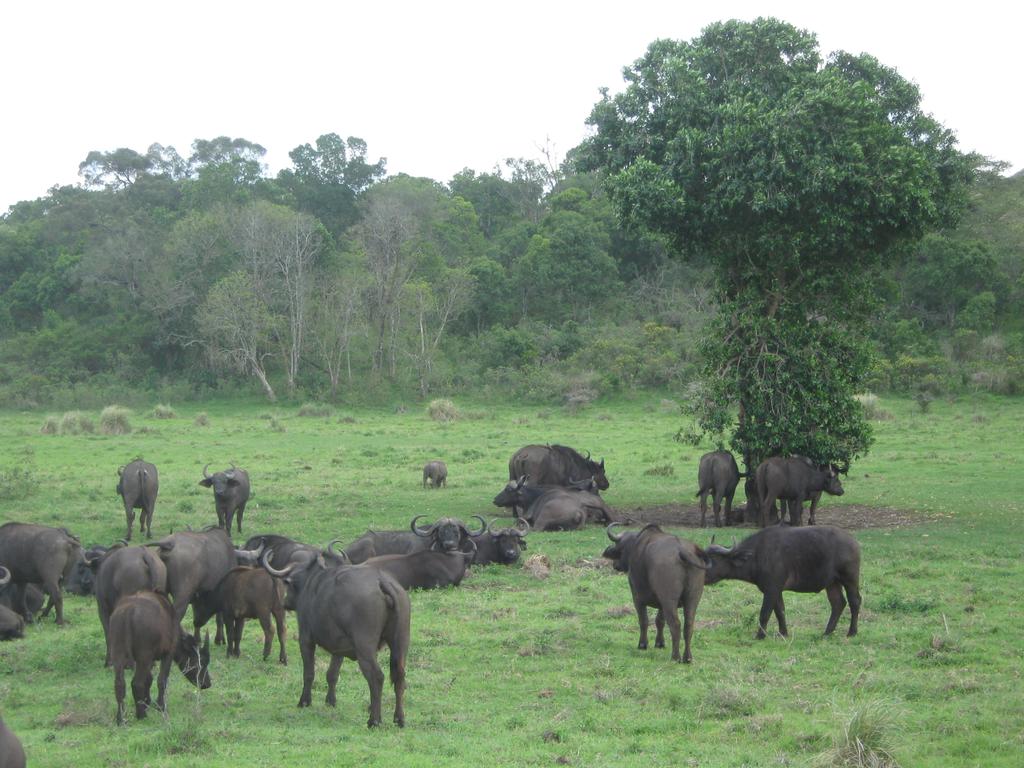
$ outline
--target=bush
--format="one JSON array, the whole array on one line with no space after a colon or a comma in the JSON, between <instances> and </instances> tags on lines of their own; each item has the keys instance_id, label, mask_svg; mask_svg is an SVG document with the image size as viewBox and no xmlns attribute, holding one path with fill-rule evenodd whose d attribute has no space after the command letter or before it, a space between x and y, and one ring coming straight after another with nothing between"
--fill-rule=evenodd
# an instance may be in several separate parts
<instances>
[{"instance_id":1,"label":"bush","mask_svg":"<svg viewBox=\"0 0 1024 768\"><path fill-rule=\"evenodd\" d=\"M0 469L0 500L8 501L21 500L26 498L34 492L38 484L33 471L24 467L19 466Z\"/></svg>"},{"instance_id":2,"label":"bush","mask_svg":"<svg viewBox=\"0 0 1024 768\"><path fill-rule=\"evenodd\" d=\"M171 419L176 418L176 413L170 405L162 404L158 404L153 408L152 416L157 419Z\"/></svg>"},{"instance_id":3,"label":"bush","mask_svg":"<svg viewBox=\"0 0 1024 768\"><path fill-rule=\"evenodd\" d=\"M448 399L435 399L428 404L427 412L431 419L440 422L449 422L459 419L461 414L458 409L452 401Z\"/></svg>"},{"instance_id":4,"label":"bush","mask_svg":"<svg viewBox=\"0 0 1024 768\"><path fill-rule=\"evenodd\" d=\"M308 402L299 407L297 415L301 417L311 417L326 418L332 416L333 410L329 405L312 402Z\"/></svg>"},{"instance_id":5,"label":"bush","mask_svg":"<svg viewBox=\"0 0 1024 768\"><path fill-rule=\"evenodd\" d=\"M195 426L204 427L209 426L210 421L208 416L206 412L201 412L197 414L193 422Z\"/></svg>"},{"instance_id":6,"label":"bush","mask_svg":"<svg viewBox=\"0 0 1024 768\"><path fill-rule=\"evenodd\" d=\"M854 396L861 405L863 409L865 417L870 420L879 421L891 420L893 418L891 413L883 409L880 405L877 396L869 392Z\"/></svg>"},{"instance_id":7,"label":"bush","mask_svg":"<svg viewBox=\"0 0 1024 768\"><path fill-rule=\"evenodd\" d=\"M283 433L287 431L285 425L275 416L271 416L269 420L269 426L271 430L276 432Z\"/></svg>"},{"instance_id":8,"label":"bush","mask_svg":"<svg viewBox=\"0 0 1024 768\"><path fill-rule=\"evenodd\" d=\"M114 435L131 434L132 428L129 419L131 413L128 409L118 405L110 405L103 409L100 416L100 426L103 433L109 435Z\"/></svg>"},{"instance_id":9,"label":"bush","mask_svg":"<svg viewBox=\"0 0 1024 768\"><path fill-rule=\"evenodd\" d=\"M59 433L60 422L55 415L48 415L40 428L40 433L46 435L55 435Z\"/></svg>"},{"instance_id":10,"label":"bush","mask_svg":"<svg viewBox=\"0 0 1024 768\"><path fill-rule=\"evenodd\" d=\"M95 431L95 426L91 419L80 411L70 411L64 413L60 422L60 434L65 435L90 434Z\"/></svg>"}]
</instances>

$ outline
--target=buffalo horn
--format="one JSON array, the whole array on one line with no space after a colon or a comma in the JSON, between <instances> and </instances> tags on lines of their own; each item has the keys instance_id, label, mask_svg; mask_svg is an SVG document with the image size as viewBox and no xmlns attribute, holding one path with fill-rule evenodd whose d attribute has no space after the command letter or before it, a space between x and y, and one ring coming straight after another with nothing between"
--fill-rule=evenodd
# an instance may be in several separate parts
<instances>
[{"instance_id":1,"label":"buffalo horn","mask_svg":"<svg viewBox=\"0 0 1024 768\"><path fill-rule=\"evenodd\" d=\"M606 531L608 538L614 542L618 542L621 538L622 534L617 535L617 536L612 533L612 528L623 525L623 523L617 522L613 522L607 526Z\"/></svg>"},{"instance_id":2,"label":"buffalo horn","mask_svg":"<svg viewBox=\"0 0 1024 768\"><path fill-rule=\"evenodd\" d=\"M334 549L334 545L342 541L343 540L339 538L335 538L329 542L326 548L327 551L330 555L341 558L348 558L343 552L339 552Z\"/></svg>"},{"instance_id":3,"label":"buffalo horn","mask_svg":"<svg viewBox=\"0 0 1024 768\"><path fill-rule=\"evenodd\" d=\"M289 575L295 567L294 563L279 571L268 564L273 555L273 549L271 548L265 551L260 561L260 563L265 570L273 576L283 578Z\"/></svg>"},{"instance_id":4,"label":"buffalo horn","mask_svg":"<svg viewBox=\"0 0 1024 768\"><path fill-rule=\"evenodd\" d=\"M411 530L419 536L428 537L433 533L437 525L436 523L426 527L418 527L416 524L420 518L426 517L426 515L418 515L412 519L410 526Z\"/></svg>"},{"instance_id":5,"label":"buffalo horn","mask_svg":"<svg viewBox=\"0 0 1024 768\"><path fill-rule=\"evenodd\" d=\"M0 587L1 587L9 583L12 579L12 574L10 570L0 565Z\"/></svg>"},{"instance_id":6,"label":"buffalo horn","mask_svg":"<svg viewBox=\"0 0 1024 768\"><path fill-rule=\"evenodd\" d=\"M530 523L523 518L517 517L516 519L514 532L519 536L522 537L528 534L531 529Z\"/></svg>"},{"instance_id":7,"label":"buffalo horn","mask_svg":"<svg viewBox=\"0 0 1024 768\"><path fill-rule=\"evenodd\" d=\"M208 462L204 467L202 471L202 473L205 479L209 479L211 477L210 476L207 471L209 466Z\"/></svg>"},{"instance_id":8,"label":"buffalo horn","mask_svg":"<svg viewBox=\"0 0 1024 768\"><path fill-rule=\"evenodd\" d=\"M707 553L714 553L728 555L731 551L730 549L714 543L710 543L706 550Z\"/></svg>"},{"instance_id":9,"label":"buffalo horn","mask_svg":"<svg viewBox=\"0 0 1024 768\"><path fill-rule=\"evenodd\" d=\"M483 518L479 515L473 515L472 517L476 519L480 522L480 529L476 532L472 532L467 529L467 533L472 537L477 537L481 536L488 531L489 526Z\"/></svg>"},{"instance_id":10,"label":"buffalo horn","mask_svg":"<svg viewBox=\"0 0 1024 768\"><path fill-rule=\"evenodd\" d=\"M117 473L119 477L121 477L126 467L125 465L120 465L117 470Z\"/></svg>"}]
</instances>

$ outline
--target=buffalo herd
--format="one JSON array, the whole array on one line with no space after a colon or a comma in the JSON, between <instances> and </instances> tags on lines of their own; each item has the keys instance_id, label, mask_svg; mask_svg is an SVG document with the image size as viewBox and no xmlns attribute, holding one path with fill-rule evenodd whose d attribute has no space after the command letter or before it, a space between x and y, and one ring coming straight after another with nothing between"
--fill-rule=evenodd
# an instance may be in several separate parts
<instances>
[{"instance_id":1,"label":"buffalo herd","mask_svg":"<svg viewBox=\"0 0 1024 768\"><path fill-rule=\"evenodd\" d=\"M216 619L216 644L225 643L228 657L238 657L245 620L259 620L264 635L263 660L271 655L275 628L281 664L287 664L285 610L295 611L303 670L299 707L310 706L317 647L329 653L326 703L335 706L335 688L343 658L355 659L370 689L369 727L380 725L384 674L376 658L383 645L390 649L390 678L395 694L394 723L404 725L404 690L411 621L410 590L458 586L471 566L517 564L531 532L577 530L591 523L603 524L610 542L602 556L627 577L639 625L639 649L648 648L648 608L657 609L655 647L665 647L664 628L668 623L673 661L690 662L696 612L705 586L729 579L750 582L763 594L756 637L764 639L773 612L781 635L788 635L782 592L826 592L832 610L824 633L833 633L844 607L850 605L849 637L856 634L861 599L859 589L860 550L856 539L838 528L815 525L815 511L822 492L841 496L840 468L798 456L768 458L746 475L729 452L720 450L702 455L697 473L701 528L707 524L707 496L712 496L714 526L737 524L743 514L762 529L729 548L713 543L704 548L652 525L629 528L630 519L613 511L600 494L610 487L604 463L562 445L528 445L511 455L508 482L493 499L494 506L510 510L514 522L506 527L474 514L475 525L450 516L427 522L417 514L403 530L369 530L340 550L337 539L322 548L269 532L251 536L237 549L230 538L233 520L239 533L250 492L249 473L234 466L210 475L204 466L200 485L213 489L217 523L196 531L189 529L152 541L151 526L158 489L158 469L139 458L118 469L117 493L123 501L127 525L126 537L109 546L84 547L68 529L14 522L0 526L0 639L19 639L38 613L54 609L58 625L64 623L62 589L94 596L105 639L104 663L114 671L118 724L125 722L125 669L133 669L132 692L137 719L153 707L163 712L170 665L175 663L190 682L201 689L211 686L209 630L200 644L200 631L211 618ZM448 467L435 459L423 466L423 487L446 488ZM747 477L747 506L741 511L733 507L734 494L742 477ZM131 546L135 509L141 509L139 530L149 541L143 546ZM18 742L0 719L0 745ZM156 703L151 700L152 669L159 662ZM802 527L803 502L811 501L809 527ZM192 632L181 627L189 606L192 610Z\"/></svg>"}]
</instances>

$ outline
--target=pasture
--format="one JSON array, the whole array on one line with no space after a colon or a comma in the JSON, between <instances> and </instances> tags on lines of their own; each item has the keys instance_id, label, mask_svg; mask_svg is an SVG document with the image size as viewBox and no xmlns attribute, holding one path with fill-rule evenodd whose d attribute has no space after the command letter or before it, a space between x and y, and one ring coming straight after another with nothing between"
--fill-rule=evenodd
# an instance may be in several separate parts
<instances>
[{"instance_id":1,"label":"pasture","mask_svg":"<svg viewBox=\"0 0 1024 768\"><path fill-rule=\"evenodd\" d=\"M1019 595L1024 583L1024 400L981 397L934 402L925 414L911 400L881 400L891 419L875 422L876 442L870 455L852 466L843 498L823 497L818 523L848 522L863 547L861 634L847 640L848 610L833 637L821 637L829 609L825 595L785 595L791 638L753 639L760 596L754 586L731 581L706 588L698 611L691 666L671 663L667 649L637 650L637 627L626 579L600 559L608 538L600 526L577 532L530 534L525 556L544 554L552 567L544 580L519 565L477 568L455 589L413 593L405 730L392 726L393 692L385 685L383 728L366 729L367 686L353 661L342 664L336 710L324 706L327 655L319 651L312 708L296 709L302 677L293 616L289 616L289 667L260 659L261 631L249 622L238 660L215 648L212 689L197 693L174 668L168 689L169 714L114 727L113 673L103 667L103 638L93 598L66 596L67 627L56 627L51 618L26 628L26 639L0 644L0 714L23 741L31 766L155 766L387 765L762 766L809 765L832 745L855 714L878 721L894 758L903 766L1020 766L1024 752L1024 609ZM115 493L116 469L138 455L160 468L160 492L153 520L154 537L216 522L211 492L198 485L204 463L221 470L232 462L250 471L253 493L237 544L253 533L276 532L314 543L353 539L367 528L405 528L415 514L496 517L491 501L506 480L509 455L527 442L561 442L605 458L612 487L603 496L619 513L693 511L698 458L713 445L691 448L672 441L681 417L655 394L593 405L575 414L549 408L458 402L464 418L439 424L417 403L405 410L341 408L303 417L296 406L214 402L179 408L171 420L136 410L130 435L45 435L42 413L0 413L0 519L68 526L86 544L111 542L124 535L124 509ZM447 489L423 490L422 464L436 457L448 463ZM707 546L713 530L665 525L673 532ZM723 529L717 539L725 543L752 530Z\"/></svg>"}]
</instances>

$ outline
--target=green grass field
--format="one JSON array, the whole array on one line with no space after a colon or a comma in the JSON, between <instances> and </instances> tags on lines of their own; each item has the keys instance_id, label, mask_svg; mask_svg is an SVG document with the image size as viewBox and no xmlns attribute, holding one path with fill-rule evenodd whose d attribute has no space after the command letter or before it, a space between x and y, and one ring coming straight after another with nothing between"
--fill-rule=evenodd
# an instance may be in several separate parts
<instances>
[{"instance_id":1,"label":"green grass field","mask_svg":"<svg viewBox=\"0 0 1024 768\"><path fill-rule=\"evenodd\" d=\"M892 419L876 422L877 441L870 456L852 467L843 498L824 498L819 523L841 504L898 508L913 525L861 529L863 607L859 637L846 639L847 612L833 638L821 637L829 608L824 595L786 595L791 639L753 640L760 594L753 586L730 581L704 590L690 665L673 664L666 649L639 650L628 584L599 558L607 542L603 529L530 535L526 555L545 554L553 566L543 581L519 566L478 568L456 589L414 593L405 730L390 725L394 698L386 685L383 728L366 729L367 686L353 661L342 665L336 710L324 706L326 654L319 652L312 708L296 709L302 675L293 615L289 619L289 667L260 660L261 631L250 622L238 661L215 649L212 688L200 694L174 669L168 691L169 714L115 728L112 672L103 668L103 639L93 599L66 596L67 627L48 621L28 627L25 640L0 644L0 713L24 744L31 766L157 766L386 765L767 766L843 764L825 755L854 715L879 721L880 736L861 729L868 746L887 746L901 766L1024 766L1023 535L1024 399L978 398L934 402L926 415L910 400L882 400ZM110 543L124 534L124 514L115 491L117 466L139 455L159 466L161 484L153 534L215 523L211 493L197 485L204 464L248 468L254 486L243 533L277 532L312 542L349 541L368 528L404 528L413 515L495 516L490 500L506 480L508 457L524 443L561 441L605 458L612 485L604 497L618 510L695 501L697 462L702 451L672 441L681 417L657 395L592 405L575 415L554 409L457 402L465 417L444 425L430 420L422 403L396 410L334 409L329 416L299 417L297 408L231 402L179 408L173 420L135 412L130 435L43 435L41 413L0 413L0 519L67 526L86 543ZM422 464L435 457L449 464L449 487L438 491L420 489ZM682 527L673 531L706 546L713 531ZM208 426L194 423L200 410L208 414Z\"/></svg>"}]
</instances>

